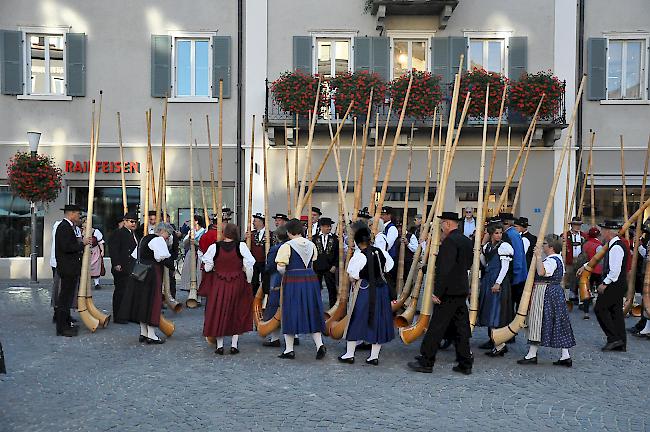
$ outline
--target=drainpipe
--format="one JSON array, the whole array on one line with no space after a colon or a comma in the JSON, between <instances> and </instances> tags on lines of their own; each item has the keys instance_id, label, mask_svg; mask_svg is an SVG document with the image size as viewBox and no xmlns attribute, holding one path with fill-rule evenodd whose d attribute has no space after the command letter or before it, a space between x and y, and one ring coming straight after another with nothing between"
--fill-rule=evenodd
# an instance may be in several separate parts
<instances>
[{"instance_id":1,"label":"drainpipe","mask_svg":"<svg viewBox=\"0 0 650 432\"><path fill-rule=\"evenodd\" d=\"M580 82L584 73L584 39L585 25L584 20L585 4L585 0L577 0L578 13L577 16L578 21L577 26L577 60L576 85ZM583 148L583 104L580 103L577 114L576 135L577 151L575 159L576 169L577 169L579 151ZM585 178L582 173L577 178L581 185ZM578 202L580 198L577 195L576 198L575 209L579 204Z\"/></svg>"},{"instance_id":2,"label":"drainpipe","mask_svg":"<svg viewBox=\"0 0 650 432\"><path fill-rule=\"evenodd\" d=\"M237 144L236 156L237 176L235 190L235 209L237 217L237 226L242 227L244 222L243 215L243 189L244 167L242 162L243 158L242 131L243 116L242 113L243 108L242 97L242 81L243 59L243 0L238 0L237 7L237 100L237 117L236 146Z\"/></svg>"}]
</instances>

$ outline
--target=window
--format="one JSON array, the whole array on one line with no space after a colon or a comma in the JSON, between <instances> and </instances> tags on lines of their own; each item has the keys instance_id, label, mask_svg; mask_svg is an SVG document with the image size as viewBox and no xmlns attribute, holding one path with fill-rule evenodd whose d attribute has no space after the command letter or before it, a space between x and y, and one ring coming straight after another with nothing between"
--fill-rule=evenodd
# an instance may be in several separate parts
<instances>
[{"instance_id":1,"label":"window","mask_svg":"<svg viewBox=\"0 0 650 432\"><path fill-rule=\"evenodd\" d=\"M476 39L472 38L469 42L469 49L468 69L481 68L489 72L495 72L505 75L505 39Z\"/></svg>"},{"instance_id":2,"label":"window","mask_svg":"<svg viewBox=\"0 0 650 432\"><path fill-rule=\"evenodd\" d=\"M645 80L645 64L646 60L644 54L645 50L646 40L642 39L608 39L607 62L607 99L611 100L620 99L635 100L646 99Z\"/></svg>"},{"instance_id":3,"label":"window","mask_svg":"<svg viewBox=\"0 0 650 432\"><path fill-rule=\"evenodd\" d=\"M622 188L614 186L595 185L595 203L594 207L596 220L599 221L606 219L617 220L621 220L624 214L623 205L623 197ZM641 188L636 186L630 186L626 187L627 197L628 214L631 215L640 207L640 194ZM589 220L591 213L591 207L589 195L588 193L584 204L584 219ZM644 222L650 215L650 210L645 210L643 218Z\"/></svg>"},{"instance_id":4,"label":"window","mask_svg":"<svg viewBox=\"0 0 650 432\"><path fill-rule=\"evenodd\" d=\"M65 39L63 34L47 34L27 33L25 38L27 51L27 68L26 93L32 95L65 95L65 62L64 53Z\"/></svg>"},{"instance_id":5,"label":"window","mask_svg":"<svg viewBox=\"0 0 650 432\"><path fill-rule=\"evenodd\" d=\"M175 97L211 97L211 89L212 83L211 70L212 48L210 38L191 38L180 37L175 38L173 47L175 60L174 66L175 74Z\"/></svg>"},{"instance_id":6,"label":"window","mask_svg":"<svg viewBox=\"0 0 650 432\"><path fill-rule=\"evenodd\" d=\"M315 72L327 79L340 74L350 71L350 52L351 46L350 39L316 38L316 67Z\"/></svg>"},{"instance_id":7,"label":"window","mask_svg":"<svg viewBox=\"0 0 650 432\"><path fill-rule=\"evenodd\" d=\"M398 77L408 72L413 69L420 71L427 70L427 39L393 39L393 66L392 70L393 78Z\"/></svg>"},{"instance_id":8,"label":"window","mask_svg":"<svg viewBox=\"0 0 650 432\"><path fill-rule=\"evenodd\" d=\"M0 242L0 257L29 257L31 252L31 236L30 203L20 198L13 196L8 186L0 186L0 231L2 234L2 242ZM45 209L37 209L37 236L36 240L37 250L37 256L43 257L43 225Z\"/></svg>"}]
</instances>

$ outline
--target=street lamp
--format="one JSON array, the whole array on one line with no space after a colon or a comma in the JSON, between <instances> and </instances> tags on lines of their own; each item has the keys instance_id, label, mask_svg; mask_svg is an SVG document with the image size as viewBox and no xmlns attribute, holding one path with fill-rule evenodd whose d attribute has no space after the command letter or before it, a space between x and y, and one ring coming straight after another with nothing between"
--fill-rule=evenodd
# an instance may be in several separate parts
<instances>
[{"instance_id":1,"label":"street lamp","mask_svg":"<svg viewBox=\"0 0 650 432\"><path fill-rule=\"evenodd\" d=\"M36 203L32 201L30 206L31 228L31 247L30 260L31 282L35 283L38 282L37 275L37 265L36 226ZM36 157L41 134L40 132L31 131L27 133L30 151L32 159Z\"/></svg>"}]
</instances>

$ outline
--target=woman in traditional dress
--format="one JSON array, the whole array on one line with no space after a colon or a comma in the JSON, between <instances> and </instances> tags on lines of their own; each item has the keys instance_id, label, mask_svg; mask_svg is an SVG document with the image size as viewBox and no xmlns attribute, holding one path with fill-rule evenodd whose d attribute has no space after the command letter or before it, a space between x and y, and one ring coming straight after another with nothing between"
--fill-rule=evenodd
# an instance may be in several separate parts
<instances>
[{"instance_id":1,"label":"woman in traditional dress","mask_svg":"<svg viewBox=\"0 0 650 432\"><path fill-rule=\"evenodd\" d=\"M537 354L539 346L562 349L560 359L552 364L559 366L572 367L572 360L569 353L569 348L575 346L575 340L570 321L563 288L561 286L564 270L564 265L560 254L562 247L562 242L559 236L553 234L545 235L542 248L546 258L542 259L536 249L534 253L534 259L536 270L536 281L534 286L528 318L528 337L530 345L528 353L524 358L517 361L518 364L537 364Z\"/></svg>"},{"instance_id":2,"label":"woman in traditional dress","mask_svg":"<svg viewBox=\"0 0 650 432\"><path fill-rule=\"evenodd\" d=\"M279 248L289 240L285 226L279 226L274 233L277 243L271 247L267 256L265 271L269 277L269 291L267 303L263 315L263 320L267 321L273 318L280 304L280 291L282 280L282 276L277 270L277 266L275 261ZM280 347L280 329L276 329L270 335L268 340L263 342L263 346L270 347Z\"/></svg>"},{"instance_id":3,"label":"woman in traditional dress","mask_svg":"<svg viewBox=\"0 0 650 432\"><path fill-rule=\"evenodd\" d=\"M140 342L150 344L161 344L166 341L155 334L155 327L159 326L162 307L162 285L163 271L172 266L173 262L168 247L168 243L174 231L170 224L162 222L156 225L153 234L148 234L141 239L138 246L133 252L133 256L142 264L150 266L145 278L142 282L133 277L129 278L122 302L118 312L118 319L126 321L136 322L140 324Z\"/></svg>"},{"instance_id":4,"label":"woman in traditional dress","mask_svg":"<svg viewBox=\"0 0 650 432\"><path fill-rule=\"evenodd\" d=\"M196 268L197 286L199 286L201 282L202 273L200 270L199 272L202 252L200 251L199 244L201 237L206 233L205 222L203 217L199 215L194 215L194 228L195 232L194 237L195 253L194 257L191 257L190 240L190 232L184 237L183 242L184 248L187 244L186 251L187 251L185 256L181 273L180 289L186 291L190 291L190 263L193 258L196 262Z\"/></svg>"},{"instance_id":5,"label":"woman in traditional dress","mask_svg":"<svg viewBox=\"0 0 650 432\"><path fill-rule=\"evenodd\" d=\"M210 245L202 258L205 273L199 289L198 294L207 298L203 331L204 336L210 338L216 338L216 354L223 355L224 351L223 346L225 336L232 336L230 354L238 354L238 336L252 330L252 304L253 300L252 291L246 275L252 276L252 271L255 260L247 246L239 240L238 227L233 224L226 224L223 230L223 240Z\"/></svg>"},{"instance_id":6,"label":"woman in traditional dress","mask_svg":"<svg viewBox=\"0 0 650 432\"><path fill-rule=\"evenodd\" d=\"M321 286L311 264L317 257L315 245L309 240L303 237L304 229L302 223L297 219L293 219L286 224L289 240L279 248L276 258L277 270L283 277L282 314L282 330L285 341L285 350L279 357L285 359L295 359L294 340L296 334L311 334L317 348L316 360L323 359L326 353L326 348L322 341L322 333L325 328L323 306L321 296Z\"/></svg>"},{"instance_id":7,"label":"woman in traditional dress","mask_svg":"<svg viewBox=\"0 0 650 432\"><path fill-rule=\"evenodd\" d=\"M100 281L99 278L105 274L103 260L105 248L105 243L103 234L97 228L92 228L92 241L90 249L90 273L94 289L101 289ZM81 228L83 233L85 231L87 219L83 217L82 227Z\"/></svg>"},{"instance_id":8,"label":"woman in traditional dress","mask_svg":"<svg viewBox=\"0 0 650 432\"><path fill-rule=\"evenodd\" d=\"M508 324L512 319L511 288L511 262L515 251L510 244L502 240L503 234L503 225L499 222L492 221L487 225L488 240L481 249L480 261L483 267L483 272L480 283L479 300L479 312L477 326L488 327L488 336L493 328L499 328ZM485 354L493 357L502 356L508 351L505 343L495 347L490 339L478 347L482 349L492 349Z\"/></svg>"},{"instance_id":9,"label":"woman in traditional dress","mask_svg":"<svg viewBox=\"0 0 650 432\"><path fill-rule=\"evenodd\" d=\"M394 338L394 333L390 291L384 275L394 267L394 261L386 251L371 245L371 232L366 226L357 230L353 236L357 247L348 265L347 271L351 282L355 285L356 297L353 293L353 307L348 327L346 331L346 353L338 358L341 363L354 363L354 356L358 341L364 341L371 344L371 353L365 363L378 366L378 358L381 346Z\"/></svg>"}]
</instances>

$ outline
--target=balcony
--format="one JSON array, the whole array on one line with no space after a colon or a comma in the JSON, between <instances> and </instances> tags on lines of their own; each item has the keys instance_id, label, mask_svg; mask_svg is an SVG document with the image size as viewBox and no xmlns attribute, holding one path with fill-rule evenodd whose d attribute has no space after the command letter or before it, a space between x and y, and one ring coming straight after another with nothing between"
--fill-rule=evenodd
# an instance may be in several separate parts
<instances>
[{"instance_id":1,"label":"balcony","mask_svg":"<svg viewBox=\"0 0 650 432\"><path fill-rule=\"evenodd\" d=\"M439 29L445 29L448 21L460 0L366 0L366 8L372 15L377 17L377 30L383 33L384 27L384 20L386 16L399 15L419 15L440 16L440 22Z\"/></svg>"},{"instance_id":2,"label":"balcony","mask_svg":"<svg viewBox=\"0 0 650 432\"><path fill-rule=\"evenodd\" d=\"M566 113L565 92L561 96L557 111L537 120L537 130L542 136L545 145L549 145L559 137L555 131L560 130L566 127ZM271 84L267 82L266 87L266 98L265 117L269 128L283 128L286 122L287 127L295 127L296 119L295 115L289 112L283 111L275 100L270 89ZM388 95L383 104L373 106L373 112L369 127L384 127L388 121L388 127L396 127L399 120L399 110L395 110L389 114L389 102ZM513 131L524 131L528 128L531 119L517 112L506 107L502 119L502 128L511 127ZM335 124L339 121L334 108L334 103L332 100L328 107L320 112L317 119L316 130L327 131L329 122ZM444 93L439 109L443 114L442 127L447 129L451 107L452 84L444 85ZM426 128L431 127L433 121L432 117L418 118L405 117L403 124L404 131L412 125L417 128ZM466 117L464 127L468 129L480 129L483 125L483 117ZM303 130L309 123L309 117L300 115L298 121ZM488 119L489 128L495 128L498 123L498 117L492 117ZM364 124L366 115L356 117L358 126ZM343 129L350 129L354 126L352 119L348 119ZM457 112L458 122L462 108L458 108ZM379 116L377 125L377 112ZM438 120L435 126L439 126Z\"/></svg>"}]
</instances>

